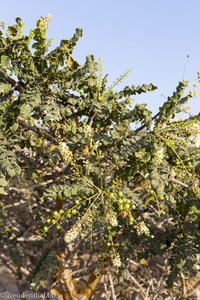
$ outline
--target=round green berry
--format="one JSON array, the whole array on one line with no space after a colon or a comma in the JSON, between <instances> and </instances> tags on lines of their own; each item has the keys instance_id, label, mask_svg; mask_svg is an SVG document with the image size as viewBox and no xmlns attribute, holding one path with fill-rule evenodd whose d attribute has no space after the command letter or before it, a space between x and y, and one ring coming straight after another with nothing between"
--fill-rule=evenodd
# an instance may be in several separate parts
<instances>
[{"instance_id":1,"label":"round green berry","mask_svg":"<svg viewBox=\"0 0 200 300\"><path fill-rule=\"evenodd\" d=\"M43 229L46 233L48 231L48 227L46 226L44 226Z\"/></svg>"},{"instance_id":2,"label":"round green berry","mask_svg":"<svg viewBox=\"0 0 200 300\"><path fill-rule=\"evenodd\" d=\"M60 214L56 211L53 212L53 217L57 218L59 215Z\"/></svg>"},{"instance_id":3,"label":"round green berry","mask_svg":"<svg viewBox=\"0 0 200 300\"><path fill-rule=\"evenodd\" d=\"M190 162L188 162L187 165L189 168L192 168L192 163Z\"/></svg>"},{"instance_id":4,"label":"round green berry","mask_svg":"<svg viewBox=\"0 0 200 300\"><path fill-rule=\"evenodd\" d=\"M136 205L134 204L132 204L131 207L133 210L136 209Z\"/></svg>"},{"instance_id":5,"label":"round green berry","mask_svg":"<svg viewBox=\"0 0 200 300\"><path fill-rule=\"evenodd\" d=\"M124 206L124 208L128 210L130 208L130 204L126 203Z\"/></svg>"},{"instance_id":6,"label":"round green berry","mask_svg":"<svg viewBox=\"0 0 200 300\"><path fill-rule=\"evenodd\" d=\"M51 223L51 219L47 219L47 223Z\"/></svg>"},{"instance_id":7,"label":"round green berry","mask_svg":"<svg viewBox=\"0 0 200 300\"><path fill-rule=\"evenodd\" d=\"M114 199L115 197L114 193L111 192L109 195L110 200L111 199Z\"/></svg>"},{"instance_id":8,"label":"round green berry","mask_svg":"<svg viewBox=\"0 0 200 300\"><path fill-rule=\"evenodd\" d=\"M119 198L120 197L124 196L123 195L123 194L120 190L118 193Z\"/></svg>"},{"instance_id":9,"label":"round green berry","mask_svg":"<svg viewBox=\"0 0 200 300\"><path fill-rule=\"evenodd\" d=\"M134 220L134 217L132 216L129 217L129 222L133 224Z\"/></svg>"},{"instance_id":10,"label":"round green berry","mask_svg":"<svg viewBox=\"0 0 200 300\"><path fill-rule=\"evenodd\" d=\"M73 214L71 215L76 215L77 211L76 209L72 209L71 213Z\"/></svg>"},{"instance_id":11,"label":"round green berry","mask_svg":"<svg viewBox=\"0 0 200 300\"><path fill-rule=\"evenodd\" d=\"M123 199L119 199L118 202L119 206L120 204L124 204L122 203L124 202Z\"/></svg>"}]
</instances>

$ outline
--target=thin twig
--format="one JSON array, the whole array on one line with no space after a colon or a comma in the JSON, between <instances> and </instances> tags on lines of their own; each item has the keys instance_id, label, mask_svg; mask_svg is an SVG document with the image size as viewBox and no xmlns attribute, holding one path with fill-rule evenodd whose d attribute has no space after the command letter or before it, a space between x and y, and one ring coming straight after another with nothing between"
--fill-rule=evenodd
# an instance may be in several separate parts
<instances>
[{"instance_id":1,"label":"thin twig","mask_svg":"<svg viewBox=\"0 0 200 300\"><path fill-rule=\"evenodd\" d=\"M126 270L128 277L136 287L137 288L138 288L143 298L145 299L145 294L146 294L141 284L132 276L128 270Z\"/></svg>"},{"instance_id":2,"label":"thin twig","mask_svg":"<svg viewBox=\"0 0 200 300\"><path fill-rule=\"evenodd\" d=\"M106 300L110 300L110 292L107 287L107 283L105 281L104 284L104 288L106 296Z\"/></svg>"},{"instance_id":3,"label":"thin twig","mask_svg":"<svg viewBox=\"0 0 200 300\"><path fill-rule=\"evenodd\" d=\"M39 127L35 125L34 126L28 125L26 121L19 117L18 119L18 123L23 127L37 134L38 136L43 137L48 140L50 140L50 141L55 143L56 141L56 139L48 133L46 129L44 128Z\"/></svg>"},{"instance_id":4,"label":"thin twig","mask_svg":"<svg viewBox=\"0 0 200 300\"><path fill-rule=\"evenodd\" d=\"M141 268L141 266L137 263L134 261L130 259L129 262L139 268Z\"/></svg>"},{"instance_id":5,"label":"thin twig","mask_svg":"<svg viewBox=\"0 0 200 300\"><path fill-rule=\"evenodd\" d=\"M182 282L182 292L184 297L187 297L186 283L185 278L183 272L180 273L180 274Z\"/></svg>"},{"instance_id":6,"label":"thin twig","mask_svg":"<svg viewBox=\"0 0 200 300\"><path fill-rule=\"evenodd\" d=\"M10 186L8 189L12 191L15 191L21 193L31 194L34 192L30 191L30 185L29 186L20 188L18 188ZM55 179L50 179L48 180L47 180L43 182L35 184L34 183L31 187L33 189L48 185L49 184L55 182Z\"/></svg>"},{"instance_id":7,"label":"thin twig","mask_svg":"<svg viewBox=\"0 0 200 300\"><path fill-rule=\"evenodd\" d=\"M108 275L110 283L111 290L112 292L113 300L117 300L117 298L115 292L113 280L111 275L109 271L108 274Z\"/></svg>"},{"instance_id":8,"label":"thin twig","mask_svg":"<svg viewBox=\"0 0 200 300\"><path fill-rule=\"evenodd\" d=\"M174 178L170 178L172 179L168 180L176 183L184 187L188 188L190 186Z\"/></svg>"},{"instance_id":9,"label":"thin twig","mask_svg":"<svg viewBox=\"0 0 200 300\"><path fill-rule=\"evenodd\" d=\"M153 284L153 279L151 279L148 285L148 287L146 291L145 300L148 300L149 298L149 291L151 287Z\"/></svg>"}]
</instances>

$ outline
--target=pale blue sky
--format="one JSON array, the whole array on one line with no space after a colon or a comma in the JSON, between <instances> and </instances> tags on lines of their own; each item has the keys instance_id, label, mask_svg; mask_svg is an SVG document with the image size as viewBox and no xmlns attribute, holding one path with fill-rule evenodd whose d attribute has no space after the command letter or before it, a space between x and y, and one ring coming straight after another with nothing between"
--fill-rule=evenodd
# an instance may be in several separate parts
<instances>
[{"instance_id":1,"label":"pale blue sky","mask_svg":"<svg viewBox=\"0 0 200 300\"><path fill-rule=\"evenodd\" d=\"M131 84L142 84L151 82L159 87L158 91L154 92L149 96L145 95L139 96L140 102L147 103L149 108L155 112L158 108L166 99L160 95L168 96L172 94L179 80L183 79L184 68L187 55L190 54L185 72L184 78L192 81L196 78L197 71L200 71L200 0L194 0L125 0L121 1L107 0L96 1L88 0L81 1L55 0L9 0L1 2L0 16L0 20L6 22L7 26L11 24L17 16L21 17L26 24L26 31L34 27L35 21L41 16L52 14L52 21L49 31L49 36L54 36L54 45L57 45L60 39L64 38L68 38L72 36L76 27L81 27L84 31L83 37L76 48L75 56L80 62L84 62L84 59L87 54L94 54L97 59L101 56L104 66L105 74L109 73L109 82L113 81L131 67L132 72L124 83L124 85ZM190 102L194 112L198 113L199 109L200 96Z\"/></svg>"}]
</instances>

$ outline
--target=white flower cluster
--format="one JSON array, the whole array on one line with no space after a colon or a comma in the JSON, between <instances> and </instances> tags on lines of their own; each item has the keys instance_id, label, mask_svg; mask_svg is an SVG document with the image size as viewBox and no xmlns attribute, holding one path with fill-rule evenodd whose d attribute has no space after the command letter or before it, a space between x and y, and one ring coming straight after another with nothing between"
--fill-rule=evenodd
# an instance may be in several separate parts
<instances>
[{"instance_id":1,"label":"white flower cluster","mask_svg":"<svg viewBox=\"0 0 200 300\"><path fill-rule=\"evenodd\" d=\"M59 150L63 157L63 159L69 163L72 161L73 157L73 155L71 151L65 142L61 142L59 146Z\"/></svg>"},{"instance_id":2,"label":"white flower cluster","mask_svg":"<svg viewBox=\"0 0 200 300\"><path fill-rule=\"evenodd\" d=\"M87 211L85 215L79 220L77 221L71 229L67 231L64 237L64 241L68 244L72 242L79 236L83 233L85 227L91 223L92 223L93 219L93 215L91 210L89 211Z\"/></svg>"},{"instance_id":3,"label":"white flower cluster","mask_svg":"<svg viewBox=\"0 0 200 300\"><path fill-rule=\"evenodd\" d=\"M45 23L48 27L49 26L52 20L52 16L53 15L49 14L45 17L44 18Z\"/></svg>"},{"instance_id":4,"label":"white flower cluster","mask_svg":"<svg viewBox=\"0 0 200 300\"><path fill-rule=\"evenodd\" d=\"M195 194L196 192L196 195L200 197L200 186L199 181L196 177L193 181L192 188L194 192Z\"/></svg>"},{"instance_id":5,"label":"white flower cluster","mask_svg":"<svg viewBox=\"0 0 200 300\"><path fill-rule=\"evenodd\" d=\"M158 150L155 152L154 161L155 159L155 164L159 166L163 160L164 156L164 149L162 148Z\"/></svg>"},{"instance_id":6,"label":"white flower cluster","mask_svg":"<svg viewBox=\"0 0 200 300\"><path fill-rule=\"evenodd\" d=\"M136 227L136 228L138 235L140 235L144 234L148 236L150 236L150 232L148 228L145 224L143 220L142 222L138 223Z\"/></svg>"},{"instance_id":7,"label":"white flower cluster","mask_svg":"<svg viewBox=\"0 0 200 300\"><path fill-rule=\"evenodd\" d=\"M78 222L68 231L67 231L66 235L65 233L64 241L68 244L72 242L80 235L82 228L81 224L82 223Z\"/></svg>"},{"instance_id":8,"label":"white flower cluster","mask_svg":"<svg viewBox=\"0 0 200 300\"><path fill-rule=\"evenodd\" d=\"M115 254L114 254L112 258L112 262L113 266L117 267L121 267L121 259L119 254L117 253Z\"/></svg>"},{"instance_id":9,"label":"white flower cluster","mask_svg":"<svg viewBox=\"0 0 200 300\"><path fill-rule=\"evenodd\" d=\"M93 134L93 130L91 126L86 124L84 126L84 131L85 135L87 138L91 138Z\"/></svg>"},{"instance_id":10,"label":"white flower cluster","mask_svg":"<svg viewBox=\"0 0 200 300\"><path fill-rule=\"evenodd\" d=\"M186 133L194 136L200 136L200 124L198 123L193 123L191 124L186 126L185 129Z\"/></svg>"},{"instance_id":11,"label":"white flower cluster","mask_svg":"<svg viewBox=\"0 0 200 300\"><path fill-rule=\"evenodd\" d=\"M110 224L110 225L114 227L118 225L117 214L113 212L112 214L108 214L107 216L107 220Z\"/></svg>"}]
</instances>

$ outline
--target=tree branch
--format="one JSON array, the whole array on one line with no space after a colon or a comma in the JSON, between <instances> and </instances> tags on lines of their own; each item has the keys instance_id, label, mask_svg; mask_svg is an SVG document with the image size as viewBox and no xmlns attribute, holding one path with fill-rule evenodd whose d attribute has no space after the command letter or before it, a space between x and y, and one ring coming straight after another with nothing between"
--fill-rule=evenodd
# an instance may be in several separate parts
<instances>
[{"instance_id":1,"label":"tree branch","mask_svg":"<svg viewBox=\"0 0 200 300\"><path fill-rule=\"evenodd\" d=\"M21 84L18 82L14 80L14 79L7 75L5 71L1 68L0 69L0 76L16 90L16 91L23 92L23 88Z\"/></svg>"},{"instance_id":2,"label":"tree branch","mask_svg":"<svg viewBox=\"0 0 200 300\"><path fill-rule=\"evenodd\" d=\"M43 137L48 140L50 140L50 141L55 143L56 141L56 140L53 136L48 133L46 129L35 126L37 125L33 126L32 126L26 123L26 121L19 117L18 119L18 123L23 127L31 131L32 131L38 135L38 136Z\"/></svg>"},{"instance_id":3,"label":"tree branch","mask_svg":"<svg viewBox=\"0 0 200 300\"><path fill-rule=\"evenodd\" d=\"M191 96L186 96L181 99L180 100L177 104L180 105L181 103L181 105L187 102L190 97L191 99ZM144 124L138 128L134 131L136 133L142 131L146 126L146 124ZM152 118L152 122L153 121L160 115L160 110L159 112L155 114Z\"/></svg>"}]
</instances>

